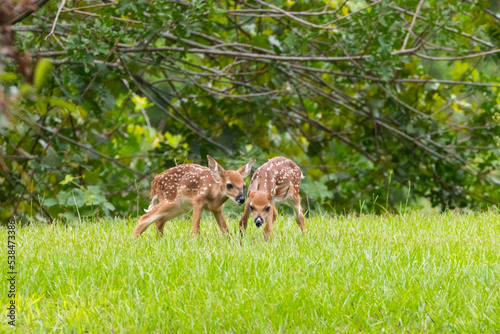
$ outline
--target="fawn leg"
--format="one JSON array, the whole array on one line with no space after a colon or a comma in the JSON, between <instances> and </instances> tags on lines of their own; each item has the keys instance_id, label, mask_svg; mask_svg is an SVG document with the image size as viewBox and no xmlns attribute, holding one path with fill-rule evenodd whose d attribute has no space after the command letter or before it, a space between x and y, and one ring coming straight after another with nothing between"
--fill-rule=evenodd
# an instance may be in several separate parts
<instances>
[{"instance_id":1,"label":"fawn leg","mask_svg":"<svg viewBox=\"0 0 500 334\"><path fill-rule=\"evenodd\" d=\"M160 236L163 234L164 224L168 221L190 211L190 207L186 206L182 206L177 202L163 202L158 204L153 207L151 211L140 217L139 221L135 229L134 234L134 238L136 238L146 230L150 224L155 223L157 231L157 235Z\"/></svg>"},{"instance_id":2,"label":"fawn leg","mask_svg":"<svg viewBox=\"0 0 500 334\"><path fill-rule=\"evenodd\" d=\"M273 203L273 222L277 219L278 215L278 212Z\"/></svg>"},{"instance_id":3,"label":"fawn leg","mask_svg":"<svg viewBox=\"0 0 500 334\"><path fill-rule=\"evenodd\" d=\"M203 207L200 203L197 203L193 204L193 224L191 234L193 236L199 236L200 232L200 223L201 215L203 208Z\"/></svg>"},{"instance_id":4,"label":"fawn leg","mask_svg":"<svg viewBox=\"0 0 500 334\"><path fill-rule=\"evenodd\" d=\"M157 221L166 217L173 207L170 203L161 203L153 207L151 211L141 216L138 223L135 228L134 234L134 238L136 238L146 230L148 226Z\"/></svg>"},{"instance_id":5,"label":"fawn leg","mask_svg":"<svg viewBox=\"0 0 500 334\"><path fill-rule=\"evenodd\" d=\"M275 206L274 202L271 202L271 213L268 218L268 222L266 224L264 228L264 236L266 241L269 241L270 235L271 237L274 222L276 219L278 215L278 213L275 207Z\"/></svg>"},{"instance_id":6,"label":"fawn leg","mask_svg":"<svg viewBox=\"0 0 500 334\"><path fill-rule=\"evenodd\" d=\"M243 234L243 230L246 230L248 223L248 219L250 214L249 205L250 207L250 203L248 200L247 203L245 205L244 211L242 217L239 222L239 225L240 233Z\"/></svg>"},{"instance_id":7,"label":"fawn leg","mask_svg":"<svg viewBox=\"0 0 500 334\"><path fill-rule=\"evenodd\" d=\"M269 219L265 225L264 230L264 237L266 242L268 242L272 233L273 220L272 217L269 217Z\"/></svg>"},{"instance_id":8,"label":"fawn leg","mask_svg":"<svg viewBox=\"0 0 500 334\"><path fill-rule=\"evenodd\" d=\"M165 223L170 219L164 218L162 218L155 222L156 229L157 235L157 237L162 237L163 235L164 227Z\"/></svg>"},{"instance_id":9,"label":"fawn leg","mask_svg":"<svg viewBox=\"0 0 500 334\"><path fill-rule=\"evenodd\" d=\"M294 216L297 224L300 229L301 229L302 233L305 233L305 218L303 214L302 209L300 202L301 200L299 195L298 194L293 197L288 199L288 202L294 211Z\"/></svg>"},{"instance_id":10,"label":"fawn leg","mask_svg":"<svg viewBox=\"0 0 500 334\"><path fill-rule=\"evenodd\" d=\"M225 234L229 233L227 225L223 215L223 208L221 207L218 211L214 211L213 214L218 224L220 231L224 234Z\"/></svg>"}]
</instances>

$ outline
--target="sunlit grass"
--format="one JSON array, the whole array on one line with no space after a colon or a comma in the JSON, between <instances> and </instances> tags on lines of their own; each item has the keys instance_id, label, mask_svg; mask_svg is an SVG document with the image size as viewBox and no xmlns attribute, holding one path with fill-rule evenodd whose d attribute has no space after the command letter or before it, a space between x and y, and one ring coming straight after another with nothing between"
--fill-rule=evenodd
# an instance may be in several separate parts
<instances>
[{"instance_id":1,"label":"sunlit grass","mask_svg":"<svg viewBox=\"0 0 500 334\"><path fill-rule=\"evenodd\" d=\"M318 216L306 220L307 234L301 235L291 216L281 216L275 227L274 238L267 244L260 233L252 224L243 240L236 233L231 238L220 236L214 219L204 216L200 238L190 238L190 216L167 223L165 236L158 241L152 225L137 241L131 240L135 221L127 220L100 221L69 225L40 225L18 228L18 329L22 332L152 333L195 332L382 332L495 332L500 332L500 240L500 214L489 212L480 214L458 214L426 215L415 213L398 216L356 216L338 217ZM4 320L7 298L4 292L0 297ZM228 222L232 231L237 230L237 219ZM6 230L0 230L1 240L6 240ZM1 263L5 263L6 250L1 253Z\"/></svg>"}]
</instances>

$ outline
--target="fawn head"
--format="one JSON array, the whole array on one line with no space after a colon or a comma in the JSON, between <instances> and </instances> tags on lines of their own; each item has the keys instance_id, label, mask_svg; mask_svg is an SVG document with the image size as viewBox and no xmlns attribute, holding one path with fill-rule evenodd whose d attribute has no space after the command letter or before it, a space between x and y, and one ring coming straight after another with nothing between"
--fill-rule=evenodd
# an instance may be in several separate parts
<instances>
[{"instance_id":1,"label":"fawn head","mask_svg":"<svg viewBox=\"0 0 500 334\"><path fill-rule=\"evenodd\" d=\"M246 177L250 174L252 165L256 162L253 160L241 167L237 171L229 170L224 170L217 161L210 156L207 156L208 162L208 167L214 174L219 176L220 180L221 191L225 193L229 198L233 199L237 203L242 205L245 201L245 196L243 191L245 186L244 177Z\"/></svg>"},{"instance_id":2,"label":"fawn head","mask_svg":"<svg viewBox=\"0 0 500 334\"><path fill-rule=\"evenodd\" d=\"M275 209L272 208L272 204L277 193L281 193L289 188L288 184L284 183L277 186L270 193L265 191L259 190L249 193L249 207L256 227L260 227L269 220Z\"/></svg>"},{"instance_id":3,"label":"fawn head","mask_svg":"<svg viewBox=\"0 0 500 334\"><path fill-rule=\"evenodd\" d=\"M272 195L267 192L263 191L256 191L249 194L249 207L256 227L261 227L269 218L272 213L271 208Z\"/></svg>"}]
</instances>

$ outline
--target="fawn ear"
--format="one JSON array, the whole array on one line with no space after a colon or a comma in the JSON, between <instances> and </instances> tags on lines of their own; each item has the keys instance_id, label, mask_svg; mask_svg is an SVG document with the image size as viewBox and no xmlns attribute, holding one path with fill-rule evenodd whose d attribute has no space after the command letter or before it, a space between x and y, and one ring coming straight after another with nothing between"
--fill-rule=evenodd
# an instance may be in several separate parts
<instances>
[{"instance_id":1,"label":"fawn ear","mask_svg":"<svg viewBox=\"0 0 500 334\"><path fill-rule=\"evenodd\" d=\"M239 172L243 178L247 177L250 174L252 166L255 162L256 160L254 159L245 165L241 167L236 171Z\"/></svg>"},{"instance_id":2,"label":"fawn ear","mask_svg":"<svg viewBox=\"0 0 500 334\"><path fill-rule=\"evenodd\" d=\"M282 199L284 199L288 193L288 192L290 185L291 184L285 183L282 184L278 186L275 186L273 190L272 191L272 196L281 200Z\"/></svg>"},{"instance_id":3,"label":"fawn ear","mask_svg":"<svg viewBox=\"0 0 500 334\"><path fill-rule=\"evenodd\" d=\"M222 167L215 159L208 155L207 154L208 166L209 168L214 174L220 176L218 177L223 177L225 171Z\"/></svg>"}]
</instances>

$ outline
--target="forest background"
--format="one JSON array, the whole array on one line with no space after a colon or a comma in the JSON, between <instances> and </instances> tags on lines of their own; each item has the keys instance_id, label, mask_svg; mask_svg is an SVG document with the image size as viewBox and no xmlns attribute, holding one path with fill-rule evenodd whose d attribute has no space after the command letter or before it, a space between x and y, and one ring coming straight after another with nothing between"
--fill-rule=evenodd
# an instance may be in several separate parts
<instances>
[{"instance_id":1,"label":"forest background","mask_svg":"<svg viewBox=\"0 0 500 334\"><path fill-rule=\"evenodd\" d=\"M100 215L138 216L149 201L149 185L155 174L179 163L192 162L206 165L206 154L212 155L226 168L238 167L254 157L259 165L275 155L287 156L300 165L305 175L301 189L306 209L312 212L386 212L411 207L461 208L482 209L500 203L499 149L500 81L500 2L469 0L450 1L444 0L211 1L159 0L82 1L10 0L0 2L0 222L13 217L45 221Z\"/></svg>"}]
</instances>

